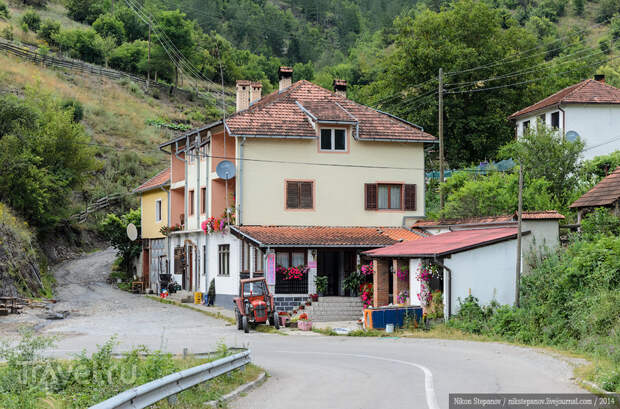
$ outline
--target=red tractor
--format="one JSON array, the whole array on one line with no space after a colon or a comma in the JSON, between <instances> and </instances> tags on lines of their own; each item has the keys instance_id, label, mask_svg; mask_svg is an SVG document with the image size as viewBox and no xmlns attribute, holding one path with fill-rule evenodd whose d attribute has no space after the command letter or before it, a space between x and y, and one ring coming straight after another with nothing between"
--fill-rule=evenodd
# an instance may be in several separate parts
<instances>
[{"instance_id":1,"label":"red tractor","mask_svg":"<svg viewBox=\"0 0 620 409\"><path fill-rule=\"evenodd\" d=\"M234 298L235 312L238 329L248 333L250 324L268 323L267 321L277 329L279 329L279 318L275 308L274 297L270 293L265 278L256 278L254 279L245 279L240 281L239 297Z\"/></svg>"}]
</instances>

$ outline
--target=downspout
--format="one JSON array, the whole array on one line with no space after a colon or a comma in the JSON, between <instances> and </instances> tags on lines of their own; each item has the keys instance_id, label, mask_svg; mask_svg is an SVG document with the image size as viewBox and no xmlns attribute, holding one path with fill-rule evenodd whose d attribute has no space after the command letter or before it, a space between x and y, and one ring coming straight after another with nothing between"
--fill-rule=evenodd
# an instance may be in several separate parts
<instances>
[{"instance_id":1,"label":"downspout","mask_svg":"<svg viewBox=\"0 0 620 409\"><path fill-rule=\"evenodd\" d=\"M178 155L179 151L178 146L178 141L176 141L175 144L175 157L179 160L184 162L185 176L185 182L184 203L184 224L187 220L187 191L188 187L187 180L187 176L188 172L187 167L186 157L182 158ZM187 139L185 149L186 151L187 145Z\"/></svg>"},{"instance_id":2,"label":"downspout","mask_svg":"<svg viewBox=\"0 0 620 409\"><path fill-rule=\"evenodd\" d=\"M244 135L243 140L240 144L239 172L239 188L238 203L236 207L237 213L237 225L242 226L242 204L243 182L243 173L242 175L243 168L244 146L246 141L246 137Z\"/></svg>"},{"instance_id":3,"label":"downspout","mask_svg":"<svg viewBox=\"0 0 620 409\"><path fill-rule=\"evenodd\" d=\"M447 323L451 315L452 309L451 300L452 296L451 291L451 282L452 270L449 268L438 259L437 255L434 255L434 260L435 264L436 264L444 269L448 274L446 275L447 279L448 296L447 299L448 314L447 315L444 319ZM444 297L445 301L446 297Z\"/></svg>"}]
</instances>

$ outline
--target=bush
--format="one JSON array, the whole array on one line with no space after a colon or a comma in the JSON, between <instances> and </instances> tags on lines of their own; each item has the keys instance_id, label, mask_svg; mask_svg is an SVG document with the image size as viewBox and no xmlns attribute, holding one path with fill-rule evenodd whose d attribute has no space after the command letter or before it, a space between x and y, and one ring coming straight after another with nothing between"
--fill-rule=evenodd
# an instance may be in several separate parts
<instances>
[{"instance_id":1,"label":"bush","mask_svg":"<svg viewBox=\"0 0 620 409\"><path fill-rule=\"evenodd\" d=\"M68 50L71 57L95 64L102 64L104 60L103 40L94 30L90 29L82 30L78 29L62 31L56 38L59 45L63 50Z\"/></svg>"},{"instance_id":2,"label":"bush","mask_svg":"<svg viewBox=\"0 0 620 409\"><path fill-rule=\"evenodd\" d=\"M4 38L10 41L13 41L14 39L13 26L11 25L9 25L7 26L1 30L0 35Z\"/></svg>"},{"instance_id":3,"label":"bush","mask_svg":"<svg viewBox=\"0 0 620 409\"><path fill-rule=\"evenodd\" d=\"M41 21L40 15L33 10L27 10L22 16L20 21L21 21L22 26L27 26L29 30L36 32L40 29Z\"/></svg>"},{"instance_id":4,"label":"bush","mask_svg":"<svg viewBox=\"0 0 620 409\"><path fill-rule=\"evenodd\" d=\"M109 63L111 67L126 72L139 74L146 72L140 68L146 59L148 51L148 42L140 40L129 43L124 43L112 51Z\"/></svg>"},{"instance_id":5,"label":"bush","mask_svg":"<svg viewBox=\"0 0 620 409\"><path fill-rule=\"evenodd\" d=\"M66 99L60 106L65 110L71 110L72 112L73 122L77 123L81 122L84 116L84 109L82 103L76 100L72 99Z\"/></svg>"},{"instance_id":6,"label":"bush","mask_svg":"<svg viewBox=\"0 0 620 409\"><path fill-rule=\"evenodd\" d=\"M117 45L122 44L125 40L126 36L124 27L122 22L112 15L108 13L99 16L92 26L93 28L102 38L111 37L115 39Z\"/></svg>"},{"instance_id":7,"label":"bush","mask_svg":"<svg viewBox=\"0 0 620 409\"><path fill-rule=\"evenodd\" d=\"M21 0L23 4L27 6L31 6L37 8L43 8L47 6L48 0Z\"/></svg>"},{"instance_id":8,"label":"bush","mask_svg":"<svg viewBox=\"0 0 620 409\"><path fill-rule=\"evenodd\" d=\"M10 12L6 3L5 2L0 0L0 18L7 20L11 19L10 18Z\"/></svg>"},{"instance_id":9,"label":"bush","mask_svg":"<svg viewBox=\"0 0 620 409\"><path fill-rule=\"evenodd\" d=\"M620 218L614 216L610 210L605 208L598 208L593 212L586 215L582 221L581 226L581 232L586 237L593 237L601 235L605 235L620 236Z\"/></svg>"},{"instance_id":10,"label":"bush","mask_svg":"<svg viewBox=\"0 0 620 409\"><path fill-rule=\"evenodd\" d=\"M46 19L41 25L38 34L41 39L45 40L48 44L53 45L57 44L56 38L59 34L61 30L61 26L59 22L50 19Z\"/></svg>"}]
</instances>

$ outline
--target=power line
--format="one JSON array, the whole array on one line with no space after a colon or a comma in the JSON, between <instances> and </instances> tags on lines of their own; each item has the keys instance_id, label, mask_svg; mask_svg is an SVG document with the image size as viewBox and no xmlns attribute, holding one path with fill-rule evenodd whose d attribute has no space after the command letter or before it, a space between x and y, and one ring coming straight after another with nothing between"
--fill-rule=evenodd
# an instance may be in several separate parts
<instances>
[{"instance_id":1,"label":"power line","mask_svg":"<svg viewBox=\"0 0 620 409\"><path fill-rule=\"evenodd\" d=\"M549 78L553 76L564 74L580 70L586 67L598 66L606 62L610 62L620 57L620 56L607 59L601 60L595 63L574 69L552 74L553 75L544 76L533 79L510 84L501 85L497 86L474 89L465 90L459 91L450 91L444 93L446 94L460 94L486 91L503 88L526 84L538 81Z\"/></svg>"},{"instance_id":2,"label":"power line","mask_svg":"<svg viewBox=\"0 0 620 409\"><path fill-rule=\"evenodd\" d=\"M530 57L541 54L550 52L548 49L541 53L529 55L530 56L518 57L521 55L549 45L563 40L572 35L567 33L566 35L562 36L548 44L540 44L537 46L523 51L514 56L504 58L500 60L487 64L463 70L457 71L452 71L445 74L448 75L453 75L475 71L486 68L492 67L500 64L504 62L504 61L513 62L517 61L523 58ZM609 18L589 28L595 28L604 24L608 23L610 19ZM587 30L581 30L580 34L584 34ZM583 39L578 42L582 42L586 39ZM564 47L560 47L559 49Z\"/></svg>"}]
</instances>

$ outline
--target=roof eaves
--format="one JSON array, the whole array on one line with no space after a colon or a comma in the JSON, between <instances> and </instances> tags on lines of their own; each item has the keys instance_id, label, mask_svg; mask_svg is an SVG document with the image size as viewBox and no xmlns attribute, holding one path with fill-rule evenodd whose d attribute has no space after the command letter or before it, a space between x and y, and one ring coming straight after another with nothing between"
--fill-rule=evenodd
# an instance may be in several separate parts
<instances>
[{"instance_id":1,"label":"roof eaves","mask_svg":"<svg viewBox=\"0 0 620 409\"><path fill-rule=\"evenodd\" d=\"M440 142L435 139L430 139L396 138L390 138L362 137L358 140L363 141L392 142L399 142L422 143L429 143L436 144Z\"/></svg>"},{"instance_id":2,"label":"roof eaves","mask_svg":"<svg viewBox=\"0 0 620 409\"><path fill-rule=\"evenodd\" d=\"M154 186L150 186L146 188L142 188L142 189L139 187L133 190L132 193L142 193L147 192L153 190L157 190L170 185L170 179L169 179L163 183Z\"/></svg>"},{"instance_id":3,"label":"roof eaves","mask_svg":"<svg viewBox=\"0 0 620 409\"><path fill-rule=\"evenodd\" d=\"M424 132L424 128L423 127L408 121L389 113L370 107L364 105L364 106L377 112L388 116L396 120L416 128L423 132Z\"/></svg>"},{"instance_id":4,"label":"roof eaves","mask_svg":"<svg viewBox=\"0 0 620 409\"><path fill-rule=\"evenodd\" d=\"M222 123L222 120L220 120L211 123L199 128L195 128L189 131L185 132L176 138L165 142L159 145L159 149L163 149L165 147L182 140L189 136L209 129Z\"/></svg>"}]
</instances>

